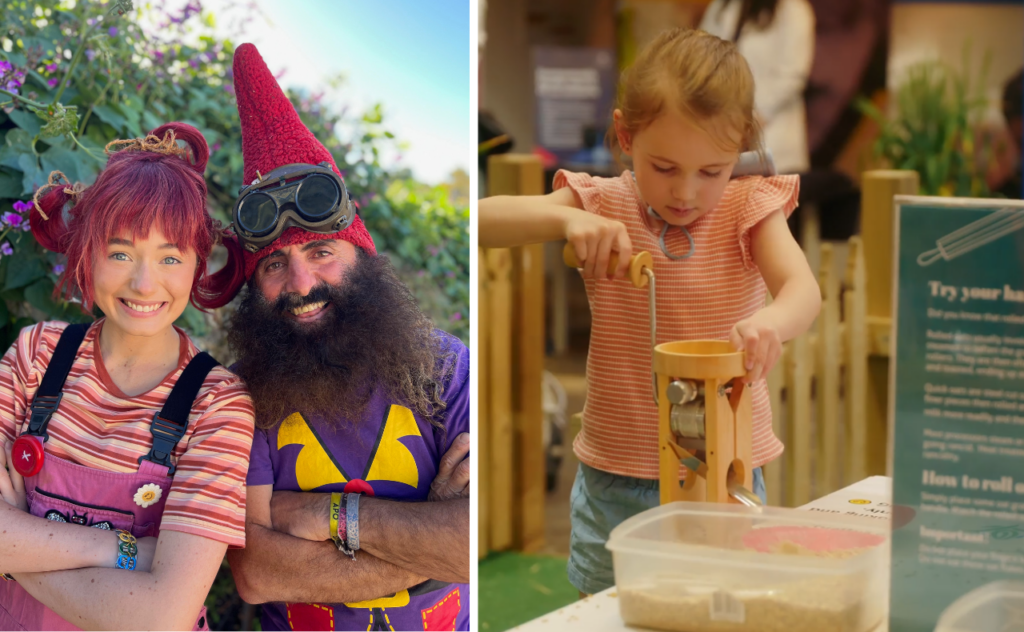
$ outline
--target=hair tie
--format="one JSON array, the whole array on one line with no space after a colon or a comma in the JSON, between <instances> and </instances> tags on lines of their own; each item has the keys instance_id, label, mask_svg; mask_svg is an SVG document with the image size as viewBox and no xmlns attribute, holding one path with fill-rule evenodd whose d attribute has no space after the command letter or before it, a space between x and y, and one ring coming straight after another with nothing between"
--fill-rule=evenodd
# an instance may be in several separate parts
<instances>
[{"instance_id":1,"label":"hair tie","mask_svg":"<svg viewBox=\"0 0 1024 632\"><path fill-rule=\"evenodd\" d=\"M85 186L81 182L77 182L72 185L68 178L61 171L55 170L48 175L48 182L40 187L35 193L33 197L33 206L46 222L50 219L42 209L39 203L39 198L48 190L53 187L61 186L60 179L66 183L63 192L71 198L75 204L83 193Z\"/></svg>"},{"instance_id":2,"label":"hair tie","mask_svg":"<svg viewBox=\"0 0 1024 632\"><path fill-rule=\"evenodd\" d=\"M141 138L118 140L111 141L105 147L105 154L110 155L119 151L146 151L166 155L174 155L192 164L192 159L189 150L178 146L173 130L166 130L163 139L151 134ZM112 146L116 149L111 150Z\"/></svg>"},{"instance_id":3,"label":"hair tie","mask_svg":"<svg viewBox=\"0 0 1024 632\"><path fill-rule=\"evenodd\" d=\"M214 241L214 245L220 245L227 239L234 239L235 235L231 230L231 225L225 226L219 219L212 219Z\"/></svg>"}]
</instances>

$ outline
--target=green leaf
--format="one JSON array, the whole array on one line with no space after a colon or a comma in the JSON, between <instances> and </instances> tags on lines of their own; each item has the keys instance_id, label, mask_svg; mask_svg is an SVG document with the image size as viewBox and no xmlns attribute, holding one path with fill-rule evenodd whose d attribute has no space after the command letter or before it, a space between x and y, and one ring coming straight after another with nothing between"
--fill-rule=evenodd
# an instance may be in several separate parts
<instances>
[{"instance_id":1,"label":"green leaf","mask_svg":"<svg viewBox=\"0 0 1024 632\"><path fill-rule=\"evenodd\" d=\"M143 134L140 124L141 111L134 108L135 101L126 100L120 104L118 108L123 114L127 129L129 133L136 137L141 137Z\"/></svg>"},{"instance_id":2,"label":"green leaf","mask_svg":"<svg viewBox=\"0 0 1024 632\"><path fill-rule=\"evenodd\" d=\"M77 166L78 180L87 185L91 185L94 182L99 171L106 162L106 158L103 146L99 145L89 137L83 137L78 139L80 144L91 152L92 155L87 154L81 147L76 148L73 153L77 162Z\"/></svg>"},{"instance_id":3,"label":"green leaf","mask_svg":"<svg viewBox=\"0 0 1024 632\"><path fill-rule=\"evenodd\" d=\"M43 278L26 287L24 293L25 300L31 305L51 317L55 316L63 311L62 306L53 300L54 284L50 279Z\"/></svg>"},{"instance_id":4,"label":"green leaf","mask_svg":"<svg viewBox=\"0 0 1024 632\"><path fill-rule=\"evenodd\" d=\"M35 113L22 109L16 109L9 113L10 117L19 128L29 133L31 137L37 136L42 128L43 122Z\"/></svg>"},{"instance_id":5,"label":"green leaf","mask_svg":"<svg viewBox=\"0 0 1024 632\"><path fill-rule=\"evenodd\" d=\"M23 154L19 157L18 164L23 173L22 182L23 186L22 195L28 195L33 194L39 187L46 183L46 178L39 166L37 158L34 154Z\"/></svg>"},{"instance_id":6,"label":"green leaf","mask_svg":"<svg viewBox=\"0 0 1024 632\"><path fill-rule=\"evenodd\" d=\"M81 155L76 156L76 153L62 147L51 147L41 155L42 167L43 173L49 175L52 171L57 170L65 174L66 178L73 183L80 180L79 172L79 165L82 159L91 160L88 156L82 155L82 152L77 152Z\"/></svg>"},{"instance_id":7,"label":"green leaf","mask_svg":"<svg viewBox=\"0 0 1024 632\"><path fill-rule=\"evenodd\" d=\"M6 166L15 169L21 170L20 161L21 156L26 154L34 157L35 154L32 143L32 135L21 129L12 129L6 135L5 144L0 150L0 165Z\"/></svg>"},{"instance_id":8,"label":"green leaf","mask_svg":"<svg viewBox=\"0 0 1024 632\"><path fill-rule=\"evenodd\" d=\"M22 189L21 177L4 171L0 171L0 198L20 198Z\"/></svg>"},{"instance_id":9,"label":"green leaf","mask_svg":"<svg viewBox=\"0 0 1024 632\"><path fill-rule=\"evenodd\" d=\"M7 267L6 280L4 292L24 287L46 276L46 271L42 261L37 256L19 256L9 258Z\"/></svg>"},{"instance_id":10,"label":"green leaf","mask_svg":"<svg viewBox=\"0 0 1024 632\"><path fill-rule=\"evenodd\" d=\"M162 119L155 115L152 111L147 110L142 113L142 122L147 131L154 130L163 124Z\"/></svg>"},{"instance_id":11,"label":"green leaf","mask_svg":"<svg viewBox=\"0 0 1024 632\"><path fill-rule=\"evenodd\" d=\"M93 114L98 117L104 122L114 127L119 132L125 131L127 126L127 121L123 115L112 107L107 105L97 105L93 107Z\"/></svg>"}]
</instances>

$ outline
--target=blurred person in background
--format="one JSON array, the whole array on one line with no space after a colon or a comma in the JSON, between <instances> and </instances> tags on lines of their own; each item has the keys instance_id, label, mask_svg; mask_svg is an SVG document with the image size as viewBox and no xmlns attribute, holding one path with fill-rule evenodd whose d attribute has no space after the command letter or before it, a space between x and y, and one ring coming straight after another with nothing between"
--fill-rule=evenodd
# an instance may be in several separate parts
<instances>
[{"instance_id":1,"label":"blurred person in background","mask_svg":"<svg viewBox=\"0 0 1024 632\"><path fill-rule=\"evenodd\" d=\"M814 13L807 0L713 0L704 13L700 28L723 39L735 42L748 64L755 80L755 109L763 125L765 147L772 152L779 173L805 173L810 167L804 99L804 93L814 57L815 25Z\"/></svg>"},{"instance_id":2,"label":"blurred person in background","mask_svg":"<svg viewBox=\"0 0 1024 632\"><path fill-rule=\"evenodd\" d=\"M1004 154L1007 158L1003 163L1008 167L1002 173L1002 184L994 188L996 192L1008 198L1017 199L1024 197L1024 177L1022 160L1024 140L1024 68L1007 82L1004 87L1002 101L1002 110L1011 139Z\"/></svg>"}]
</instances>

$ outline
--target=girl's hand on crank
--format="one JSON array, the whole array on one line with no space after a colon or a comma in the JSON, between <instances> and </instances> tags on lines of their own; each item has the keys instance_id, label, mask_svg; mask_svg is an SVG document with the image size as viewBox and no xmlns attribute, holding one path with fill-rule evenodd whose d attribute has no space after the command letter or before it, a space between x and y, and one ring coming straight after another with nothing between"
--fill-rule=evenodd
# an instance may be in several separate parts
<instances>
[{"instance_id":1,"label":"girl's hand on crank","mask_svg":"<svg viewBox=\"0 0 1024 632\"><path fill-rule=\"evenodd\" d=\"M625 227L621 222L606 219L594 214L583 211L574 213L566 222L565 236L575 249L577 258L582 265L582 278L625 278L628 272L632 250L632 245ZM613 250L618 253L618 264L612 276L606 275Z\"/></svg>"},{"instance_id":2,"label":"girl's hand on crank","mask_svg":"<svg viewBox=\"0 0 1024 632\"><path fill-rule=\"evenodd\" d=\"M730 339L735 349L744 351L746 375L744 379L749 384L764 379L774 366L781 355L782 345L778 329L758 312L750 318L739 322L734 327L730 335Z\"/></svg>"},{"instance_id":3,"label":"girl's hand on crank","mask_svg":"<svg viewBox=\"0 0 1024 632\"><path fill-rule=\"evenodd\" d=\"M13 466L12 449L14 444L6 443L0 453L0 496L6 503L27 512L27 504L23 477L16 470Z\"/></svg>"}]
</instances>

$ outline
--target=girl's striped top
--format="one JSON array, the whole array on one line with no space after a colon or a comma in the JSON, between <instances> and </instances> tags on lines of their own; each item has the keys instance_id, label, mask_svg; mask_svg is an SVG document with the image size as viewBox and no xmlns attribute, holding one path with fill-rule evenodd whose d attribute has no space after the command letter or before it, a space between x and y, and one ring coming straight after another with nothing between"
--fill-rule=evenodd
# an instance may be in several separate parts
<instances>
[{"instance_id":1,"label":"girl's striped top","mask_svg":"<svg viewBox=\"0 0 1024 632\"><path fill-rule=\"evenodd\" d=\"M797 205L799 182L798 176L746 177L730 181L718 206L688 226L695 243L694 255L682 260L670 260L657 244L663 221L649 215L638 194L630 171L616 178L601 178L562 170L555 175L554 188L570 187L585 210L625 224L634 252L647 251L653 256L657 298L657 342L680 340L728 340L732 326L766 306L766 287L751 254L751 229L777 210L789 216ZM647 288L636 290L628 280L589 280L585 281L593 319L587 365L588 390L583 415L582 430L575 440L574 451L583 463L607 472L644 479L658 479L657 425L658 413L652 393L652 369ZM759 466L778 457L784 448L772 431L772 417L766 381L757 382L752 389L754 466ZM665 244L670 253L683 254L690 248L686 237L679 229L669 229Z\"/></svg>"},{"instance_id":2,"label":"girl's striped top","mask_svg":"<svg viewBox=\"0 0 1024 632\"><path fill-rule=\"evenodd\" d=\"M160 528L203 536L236 547L245 546L245 484L254 427L253 403L241 379L219 365L209 373L192 406L187 431L171 456L177 467L167 498ZM139 469L138 459L153 447L150 426L153 415L162 408L172 388L191 358L200 352L185 332L175 327L181 341L178 365L159 385L147 392L130 398L113 383L101 359L98 343L103 318L89 328L64 387L63 397L50 422L46 453L80 465L110 472L131 473ZM24 328L0 362L0 444L12 441L27 428L29 407L66 323L45 322Z\"/></svg>"}]
</instances>

